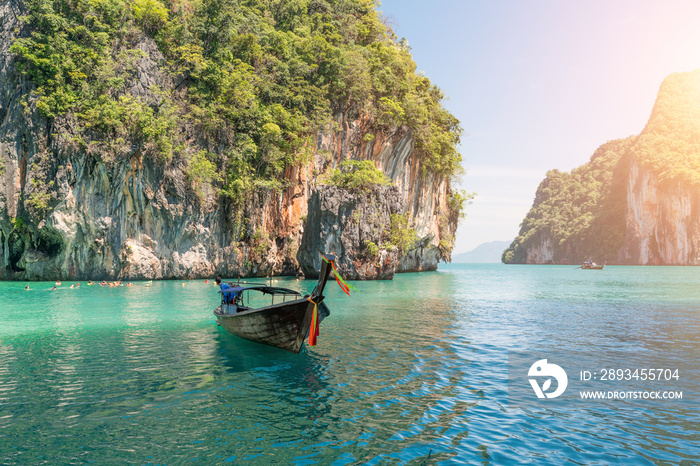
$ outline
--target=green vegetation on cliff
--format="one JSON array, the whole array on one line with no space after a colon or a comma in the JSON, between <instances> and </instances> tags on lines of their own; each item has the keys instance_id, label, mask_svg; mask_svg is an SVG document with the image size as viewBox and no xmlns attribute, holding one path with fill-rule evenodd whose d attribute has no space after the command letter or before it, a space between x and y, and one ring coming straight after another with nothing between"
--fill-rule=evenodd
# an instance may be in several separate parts
<instances>
[{"instance_id":1,"label":"green vegetation on cliff","mask_svg":"<svg viewBox=\"0 0 700 466\"><path fill-rule=\"evenodd\" d=\"M458 120L441 106L442 92L417 71L407 46L381 20L373 0L170 0L23 0L25 28L12 47L20 70L37 88L26 100L29 105L34 104L45 117L71 129L71 140L88 153L107 163L141 154L185 168L196 192L202 194L202 186L213 185L225 195L236 199L253 188L283 188L285 168L306 161L314 147L313 136L330 124L333 111L349 112L370 122L372 131L406 124L414 136L416 149L428 170L451 176L459 168L460 156L456 149L461 131ZM146 86L141 81L146 55L155 62L163 78ZM157 46L155 54L149 36Z\"/></svg>"},{"instance_id":2,"label":"green vegetation on cliff","mask_svg":"<svg viewBox=\"0 0 700 466\"><path fill-rule=\"evenodd\" d=\"M373 162L368 160L359 161L351 160L346 160L340 164L339 169L334 169L329 172L327 177L324 183L352 191L361 192L366 192L376 186L385 186L393 184L390 178L386 177L382 172L375 167Z\"/></svg>"},{"instance_id":3,"label":"green vegetation on cliff","mask_svg":"<svg viewBox=\"0 0 700 466\"><path fill-rule=\"evenodd\" d=\"M649 169L656 174L661 183L679 181L700 189L700 70L685 73L675 73L666 78L660 88L650 119L634 147L634 155L639 164Z\"/></svg>"},{"instance_id":4,"label":"green vegetation on cliff","mask_svg":"<svg viewBox=\"0 0 700 466\"><path fill-rule=\"evenodd\" d=\"M522 223L519 234L503 254L502 259L504 263L527 263L528 253L547 240L555 254L551 260L555 263L578 263L590 258L599 261L614 261L624 238L625 220L625 176L627 168L627 153L636 138L629 138L609 142L597 149L588 163L567 173L556 170L549 171L537 190L533 205Z\"/></svg>"}]
</instances>

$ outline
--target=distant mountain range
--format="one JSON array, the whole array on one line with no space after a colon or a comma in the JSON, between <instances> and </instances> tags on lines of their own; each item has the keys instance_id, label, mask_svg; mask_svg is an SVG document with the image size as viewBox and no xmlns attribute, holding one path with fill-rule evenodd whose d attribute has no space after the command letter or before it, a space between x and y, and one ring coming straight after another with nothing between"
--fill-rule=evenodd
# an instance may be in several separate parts
<instances>
[{"instance_id":1,"label":"distant mountain range","mask_svg":"<svg viewBox=\"0 0 700 466\"><path fill-rule=\"evenodd\" d=\"M510 245L510 241L491 241L480 245L470 251L452 255L452 262L459 263L497 263L501 262L501 256L503 252Z\"/></svg>"}]
</instances>

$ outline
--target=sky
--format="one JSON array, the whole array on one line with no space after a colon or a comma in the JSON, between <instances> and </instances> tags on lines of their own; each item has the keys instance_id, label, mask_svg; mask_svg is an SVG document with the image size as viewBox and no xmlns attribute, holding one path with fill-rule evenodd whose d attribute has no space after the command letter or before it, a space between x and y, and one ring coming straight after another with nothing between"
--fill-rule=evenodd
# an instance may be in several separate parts
<instances>
[{"instance_id":1,"label":"sky","mask_svg":"<svg viewBox=\"0 0 700 466\"><path fill-rule=\"evenodd\" d=\"M597 147L608 141L640 133L649 118L661 81L670 74L700 68L700 0L635 1L611 0L560 1L556 0L383 0L379 8L399 38L407 38L419 70L446 93L445 107L459 119L464 130L460 150L466 172L460 183L461 187L478 194L458 228L454 253L468 251L485 242L496 240L510 241L518 235L519 225L531 206L538 185L550 169L570 170L587 162Z\"/></svg>"}]
</instances>

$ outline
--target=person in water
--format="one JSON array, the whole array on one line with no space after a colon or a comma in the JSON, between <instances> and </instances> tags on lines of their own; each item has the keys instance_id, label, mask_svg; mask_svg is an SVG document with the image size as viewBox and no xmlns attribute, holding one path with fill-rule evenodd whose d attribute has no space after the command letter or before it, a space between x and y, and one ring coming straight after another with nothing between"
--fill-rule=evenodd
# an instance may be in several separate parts
<instances>
[{"instance_id":1,"label":"person in water","mask_svg":"<svg viewBox=\"0 0 700 466\"><path fill-rule=\"evenodd\" d=\"M26 285L25 288L25 290L29 290L29 285Z\"/></svg>"}]
</instances>

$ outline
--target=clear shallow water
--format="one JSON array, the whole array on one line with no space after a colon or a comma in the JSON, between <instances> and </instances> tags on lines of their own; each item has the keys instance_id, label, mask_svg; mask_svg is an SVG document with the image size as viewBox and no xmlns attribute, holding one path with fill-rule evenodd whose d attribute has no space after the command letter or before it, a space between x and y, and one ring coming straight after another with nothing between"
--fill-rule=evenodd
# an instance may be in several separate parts
<instances>
[{"instance_id":1,"label":"clear shallow water","mask_svg":"<svg viewBox=\"0 0 700 466\"><path fill-rule=\"evenodd\" d=\"M358 291L348 298L330 282L326 298L332 315L322 323L319 344L297 355L236 339L217 327L210 310L217 304L216 288L201 281L141 283L131 288L86 287L48 291L50 283L31 283L32 291L23 291L25 283L0 283L0 459L3 464L335 464L698 464L700 453L700 400L689 395L700 387L700 268L608 267L603 271L581 271L568 266L443 265L438 273L400 274L392 282L355 282ZM688 374L677 386L688 392L683 400L654 405L621 401L613 406L591 403L544 409L509 408L507 392L508 352L534 350L662 355L668 361L683 364ZM280 278L279 284L310 292L315 282Z\"/></svg>"}]
</instances>

